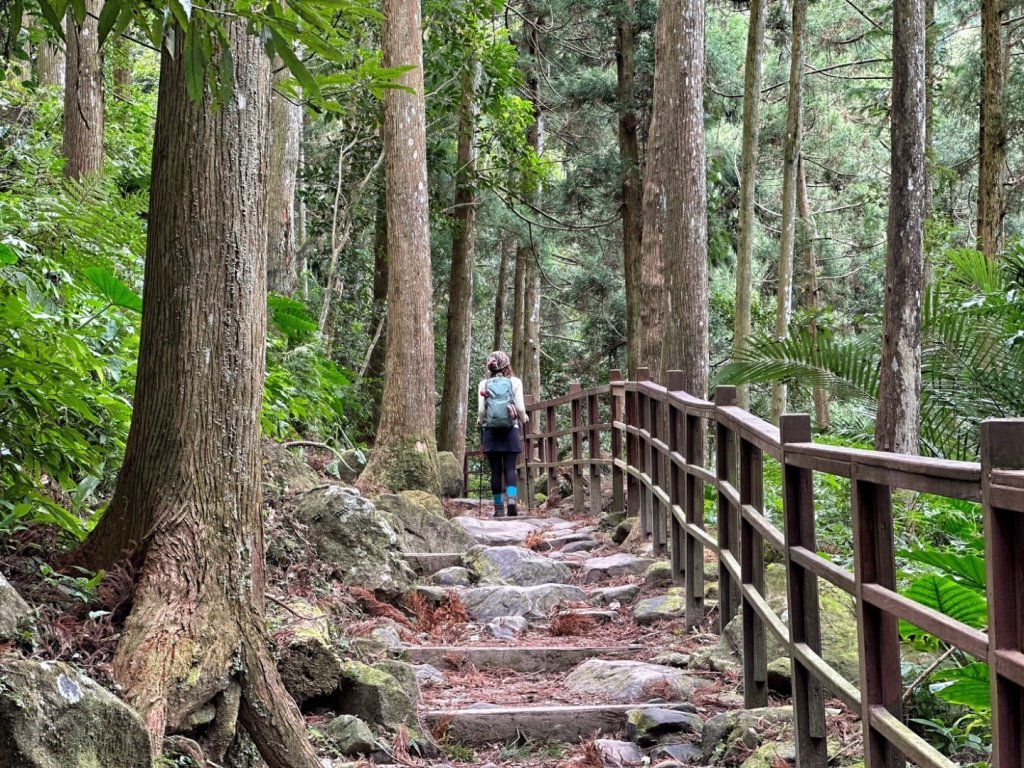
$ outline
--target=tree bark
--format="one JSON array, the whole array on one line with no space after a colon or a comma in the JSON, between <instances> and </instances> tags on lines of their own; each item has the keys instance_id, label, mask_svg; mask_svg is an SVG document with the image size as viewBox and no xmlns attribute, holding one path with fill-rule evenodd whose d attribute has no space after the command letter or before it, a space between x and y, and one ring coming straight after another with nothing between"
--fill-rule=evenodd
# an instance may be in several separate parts
<instances>
[{"instance_id":1,"label":"tree bark","mask_svg":"<svg viewBox=\"0 0 1024 768\"><path fill-rule=\"evenodd\" d=\"M643 182L641 174L635 83L636 68L635 61L636 47L634 23L636 0L625 0L616 25L617 51L617 83L618 137L621 183L621 210L623 230L623 257L626 303L627 353L628 379L635 379L636 363L640 356L641 306L638 268L640 263L643 226Z\"/></svg>"},{"instance_id":2,"label":"tree bark","mask_svg":"<svg viewBox=\"0 0 1024 768\"><path fill-rule=\"evenodd\" d=\"M495 293L494 328L491 349L496 350L503 349L505 326L506 298L509 264L515 253L515 242L510 239L502 239L497 283Z\"/></svg>"},{"instance_id":3,"label":"tree bark","mask_svg":"<svg viewBox=\"0 0 1024 768\"><path fill-rule=\"evenodd\" d=\"M786 130L784 150L781 229L775 328L776 339L788 339L792 308L794 247L795 235L797 174L802 134L802 99L804 27L806 18L807 0L794 0L792 10L791 48ZM787 388L785 383L775 383L772 388L771 411L771 420L777 424L787 405Z\"/></svg>"},{"instance_id":4,"label":"tree bark","mask_svg":"<svg viewBox=\"0 0 1024 768\"><path fill-rule=\"evenodd\" d=\"M515 256L513 280L513 295L512 334L510 360L512 367L515 371L520 372L524 369L526 320L526 282L529 259L529 250L516 243L515 250Z\"/></svg>"},{"instance_id":5,"label":"tree bark","mask_svg":"<svg viewBox=\"0 0 1024 768\"><path fill-rule=\"evenodd\" d=\"M650 212L661 219L660 243L664 260L665 281L663 310L665 319L660 369L664 383L669 369L682 371L682 388L699 398L707 394L709 367L709 304L707 247L706 172L703 89L704 83L705 2L701 0L662 3L659 12L655 70L654 108L647 166L648 179L656 165L661 167L659 178L645 189L645 216L644 249L648 246L646 215Z\"/></svg>"},{"instance_id":6,"label":"tree bark","mask_svg":"<svg viewBox=\"0 0 1024 768\"><path fill-rule=\"evenodd\" d=\"M385 93L383 135L385 165L389 271L388 280L388 307L399 311L389 311L385 370L381 411L374 447L360 481L368 488L382 487L394 490L419 489L439 493L434 422L435 381L432 291L428 210L421 12L419 0L383 0L382 50L385 67L412 67L397 80L405 89L389 88Z\"/></svg>"},{"instance_id":7,"label":"tree bark","mask_svg":"<svg viewBox=\"0 0 1024 768\"><path fill-rule=\"evenodd\" d=\"M43 40L38 47L36 57L36 72L37 80L40 86L64 88L65 84L67 64L65 54L59 43Z\"/></svg>"},{"instance_id":8,"label":"tree bark","mask_svg":"<svg viewBox=\"0 0 1024 768\"><path fill-rule=\"evenodd\" d=\"M1002 27L1007 15L1002 0L981 0L982 73L980 113L979 164L977 214L977 249L990 259L996 259L1003 246L1003 220L1005 213L1004 191L1006 150L1005 105L1006 101L1007 63Z\"/></svg>"},{"instance_id":9,"label":"tree bark","mask_svg":"<svg viewBox=\"0 0 1024 768\"><path fill-rule=\"evenodd\" d=\"M919 446L920 350L921 303L923 284L925 98L924 89L925 29L923 0L895 0L893 17L893 72L891 126L891 179L887 233L886 284L883 337L875 445L878 450L917 454Z\"/></svg>"},{"instance_id":10,"label":"tree bark","mask_svg":"<svg viewBox=\"0 0 1024 768\"><path fill-rule=\"evenodd\" d=\"M155 134L140 351L133 415L123 465L109 508L78 554L81 564L105 568L130 552L136 575L132 609L113 658L113 673L127 701L141 713L157 750L164 736L186 732L188 716L210 702L217 706L216 720L200 738L208 760L220 761L236 721L249 732L270 768L319 766L300 714L282 685L268 650L263 602L264 576L259 439L266 328L266 167L270 71L259 40L247 35L244 20L225 21L233 53L234 82L230 101L214 106L208 94L197 102L187 97L181 29L173 52L163 52Z\"/></svg>"},{"instance_id":11,"label":"tree bark","mask_svg":"<svg viewBox=\"0 0 1024 768\"><path fill-rule=\"evenodd\" d=\"M104 109L103 59L98 42L98 17L102 8L102 0L86 0L87 17L80 27L69 12L66 19L66 39L67 43L64 112L63 154L65 158L64 175L68 178L79 179L102 170L103 161Z\"/></svg>"},{"instance_id":12,"label":"tree bark","mask_svg":"<svg viewBox=\"0 0 1024 768\"><path fill-rule=\"evenodd\" d=\"M370 424L375 425L379 422L382 396L382 383L384 375L386 358L388 311L387 303L389 270L388 265L388 235L386 193L386 184L382 182L377 193L373 246L374 266L371 319L374 324L372 339L376 338L373 348L369 351L364 373L366 389L370 396L368 420Z\"/></svg>"},{"instance_id":13,"label":"tree bark","mask_svg":"<svg viewBox=\"0 0 1024 768\"><path fill-rule=\"evenodd\" d=\"M763 0L751 0L744 75L742 154L739 212L739 237L736 274L736 301L734 327L734 352L745 345L751 333L752 320L753 266L753 250L755 219L755 198L758 155L760 94L762 81L762 66L765 19ZM749 408L749 387L742 384L738 389L738 403L743 408Z\"/></svg>"},{"instance_id":14,"label":"tree bark","mask_svg":"<svg viewBox=\"0 0 1024 768\"><path fill-rule=\"evenodd\" d=\"M300 151L303 129L303 112L301 104L296 104L275 91L271 98L271 142L269 166L268 206L268 286L270 291L287 296L293 296L298 288L299 277L297 248L296 205ZM276 57L273 66L279 80L291 76Z\"/></svg>"},{"instance_id":15,"label":"tree bark","mask_svg":"<svg viewBox=\"0 0 1024 768\"><path fill-rule=\"evenodd\" d=\"M475 251L476 197L476 130L477 100L481 71L479 63L469 62L462 76L462 98L459 111L458 143L454 201L455 235L453 241L448 309L445 366L441 403L438 449L453 452L461 465L465 451L469 396L469 378L472 335L473 277Z\"/></svg>"},{"instance_id":16,"label":"tree bark","mask_svg":"<svg viewBox=\"0 0 1024 768\"><path fill-rule=\"evenodd\" d=\"M806 168L801 158L798 162L798 186L797 205L800 224L799 240L806 273L805 299L804 303L808 316L809 333L813 341L818 337L817 314L820 307L815 245L817 233L807 194ZM827 389L821 387L812 387L812 396L817 426L822 431L828 430L830 426L829 401Z\"/></svg>"}]
</instances>

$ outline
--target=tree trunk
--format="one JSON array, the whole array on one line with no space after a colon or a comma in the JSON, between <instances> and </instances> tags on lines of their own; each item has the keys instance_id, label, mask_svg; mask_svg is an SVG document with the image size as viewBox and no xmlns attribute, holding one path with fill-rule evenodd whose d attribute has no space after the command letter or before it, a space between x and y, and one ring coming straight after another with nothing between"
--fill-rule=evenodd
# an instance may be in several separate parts
<instances>
[{"instance_id":1,"label":"tree trunk","mask_svg":"<svg viewBox=\"0 0 1024 768\"><path fill-rule=\"evenodd\" d=\"M67 64L65 54L59 43L52 42L47 39L39 43L36 56L36 72L37 80L40 86L64 88Z\"/></svg>"},{"instance_id":2,"label":"tree trunk","mask_svg":"<svg viewBox=\"0 0 1024 768\"><path fill-rule=\"evenodd\" d=\"M1006 100L1007 62L1002 27L1006 14L1002 0L981 0L982 72L980 118L980 144L977 213L977 248L990 259L996 259L1003 246L1003 220L1005 212L1004 186L1006 150L1005 106Z\"/></svg>"},{"instance_id":3,"label":"tree trunk","mask_svg":"<svg viewBox=\"0 0 1024 768\"><path fill-rule=\"evenodd\" d=\"M528 255L528 267L526 275L526 288L524 309L526 316L523 369L520 373L523 384L524 394L534 396L539 400L541 395L540 352L540 320L542 292L541 287L541 278L536 254L532 250Z\"/></svg>"},{"instance_id":4,"label":"tree trunk","mask_svg":"<svg viewBox=\"0 0 1024 768\"><path fill-rule=\"evenodd\" d=\"M796 208L797 168L800 152L802 128L802 99L804 26L806 18L807 0L794 0L792 11L791 50L783 172L782 212L775 329L776 339L783 340L788 337L792 310L793 272ZM771 404L771 420L777 424L787 405L787 388L785 383L773 384Z\"/></svg>"},{"instance_id":5,"label":"tree trunk","mask_svg":"<svg viewBox=\"0 0 1024 768\"><path fill-rule=\"evenodd\" d=\"M275 91L271 98L271 142L269 168L268 199L268 285L269 291L292 297L297 291L299 278L297 253L296 204L300 150L303 124L302 106L291 101ZM278 81L291 76L276 57L273 64Z\"/></svg>"},{"instance_id":6,"label":"tree trunk","mask_svg":"<svg viewBox=\"0 0 1024 768\"><path fill-rule=\"evenodd\" d=\"M704 81L704 0L663 3L659 11L655 72L654 112L652 118L651 147L657 135L658 154L650 153L647 166L648 174L656 166L662 166L660 194L656 197L645 195L645 211L653 209L663 217L661 239L665 278L663 311L665 318L660 370L665 383L668 370L682 370L681 387L699 398L707 394L709 367L709 302L707 248L706 170L703 91ZM645 225L644 248L648 244Z\"/></svg>"},{"instance_id":7,"label":"tree trunk","mask_svg":"<svg viewBox=\"0 0 1024 768\"><path fill-rule=\"evenodd\" d=\"M623 256L626 303L627 353L628 379L635 379L636 361L640 358L641 306L638 268L640 263L643 226L643 183L641 175L635 83L635 0L625 0L616 26L617 48L617 84L618 136L622 202L621 207L623 231Z\"/></svg>"},{"instance_id":8,"label":"tree trunk","mask_svg":"<svg viewBox=\"0 0 1024 768\"><path fill-rule=\"evenodd\" d=\"M440 413L439 450L453 452L461 465L465 451L469 396L469 379L472 336L473 284L476 211L476 103L481 71L479 63L469 62L462 76L462 99L459 112L458 144L454 202L455 234L453 241L448 309L445 367Z\"/></svg>"},{"instance_id":9,"label":"tree trunk","mask_svg":"<svg viewBox=\"0 0 1024 768\"><path fill-rule=\"evenodd\" d=\"M925 125L924 80L925 32L923 0L895 0L893 19L893 68L891 134L891 179L887 233L886 285L883 338L875 445L878 450L917 454L919 448L920 344L921 302L923 287L923 233L925 189L924 159Z\"/></svg>"},{"instance_id":10,"label":"tree trunk","mask_svg":"<svg viewBox=\"0 0 1024 768\"><path fill-rule=\"evenodd\" d=\"M751 0L744 74L742 152L739 212L739 237L736 274L736 300L733 350L738 350L746 344L751 332L752 295L753 291L753 250L755 219L755 196L759 133L759 116L765 16L762 0ZM739 406L749 408L748 385L738 387Z\"/></svg>"},{"instance_id":11,"label":"tree trunk","mask_svg":"<svg viewBox=\"0 0 1024 768\"><path fill-rule=\"evenodd\" d=\"M809 332L812 340L816 340L818 335L817 316L820 305L818 293L818 285L815 243L817 233L808 198L805 166L801 158L798 162L798 186L797 205L800 224L799 241L806 272L805 306L809 319ZM827 431L830 426L829 401L827 390L822 387L812 387L812 395L817 425L820 430Z\"/></svg>"},{"instance_id":12,"label":"tree trunk","mask_svg":"<svg viewBox=\"0 0 1024 768\"><path fill-rule=\"evenodd\" d=\"M113 672L126 700L142 714L157 750L164 735L183 733L200 738L207 758L218 763L233 736L236 719L250 733L270 768L319 766L300 714L281 683L268 650L263 606L264 576L259 437L266 329L265 193L270 71L259 40L246 34L244 21L224 21L234 60L233 98L215 108L208 95L197 103L187 97L182 32L178 32L175 53L163 52L154 147L140 352L133 415L123 466L108 511L77 554L91 568L108 567L129 551L136 576L132 608L113 658ZM188 733L188 716L210 702L217 706L216 720L202 735Z\"/></svg>"},{"instance_id":13,"label":"tree trunk","mask_svg":"<svg viewBox=\"0 0 1024 768\"><path fill-rule=\"evenodd\" d=\"M390 88L385 91L383 135L385 164L389 270L388 299L389 315L381 415L373 450L360 480L367 488L382 487L394 490L423 489L437 494L439 490L434 423L435 381L432 292L428 210L421 12L419 0L383 0L382 50L385 67L412 67L397 80L405 89Z\"/></svg>"},{"instance_id":14,"label":"tree trunk","mask_svg":"<svg viewBox=\"0 0 1024 768\"><path fill-rule=\"evenodd\" d=\"M512 334L510 360L513 369L517 372L521 372L524 368L525 333L526 329L526 287L527 271L529 267L529 249L517 244L515 250L515 265L513 277L513 297Z\"/></svg>"},{"instance_id":15,"label":"tree trunk","mask_svg":"<svg viewBox=\"0 0 1024 768\"><path fill-rule=\"evenodd\" d=\"M87 17L79 28L69 11L66 21L66 36L67 46L64 103L64 121L63 154L66 160L64 174L68 178L79 179L101 170L103 163L104 112L103 59L98 43L98 17L102 8L102 0L86 0Z\"/></svg>"},{"instance_id":16,"label":"tree trunk","mask_svg":"<svg viewBox=\"0 0 1024 768\"><path fill-rule=\"evenodd\" d=\"M511 258L515 253L515 243L510 239L502 239L501 250L497 282L495 293L494 330L491 349L496 350L503 349L505 323L506 299L509 264Z\"/></svg>"},{"instance_id":17,"label":"tree trunk","mask_svg":"<svg viewBox=\"0 0 1024 768\"><path fill-rule=\"evenodd\" d=\"M380 417L382 390L382 384L385 368L387 339L388 256L388 237L386 191L386 183L381 183L377 196L373 245L374 269L371 319L375 325L371 339L372 349L369 350L363 376L366 381L366 390L370 396L368 420L370 424L378 424Z\"/></svg>"}]
</instances>

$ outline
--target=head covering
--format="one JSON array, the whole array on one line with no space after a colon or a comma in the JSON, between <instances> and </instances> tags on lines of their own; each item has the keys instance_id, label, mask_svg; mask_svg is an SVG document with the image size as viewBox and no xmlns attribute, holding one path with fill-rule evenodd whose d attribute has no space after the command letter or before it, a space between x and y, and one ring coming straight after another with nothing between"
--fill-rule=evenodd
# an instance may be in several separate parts
<instances>
[{"instance_id":1,"label":"head covering","mask_svg":"<svg viewBox=\"0 0 1024 768\"><path fill-rule=\"evenodd\" d=\"M494 375L500 373L510 367L510 360L508 354L502 351L494 351L488 356L486 366L489 374Z\"/></svg>"}]
</instances>

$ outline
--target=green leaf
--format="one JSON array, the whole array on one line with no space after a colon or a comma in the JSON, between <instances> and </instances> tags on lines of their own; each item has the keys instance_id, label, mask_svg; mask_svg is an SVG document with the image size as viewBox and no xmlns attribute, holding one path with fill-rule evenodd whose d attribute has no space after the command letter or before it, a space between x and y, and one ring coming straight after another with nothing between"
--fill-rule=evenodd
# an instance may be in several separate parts
<instances>
[{"instance_id":1,"label":"green leaf","mask_svg":"<svg viewBox=\"0 0 1024 768\"><path fill-rule=\"evenodd\" d=\"M926 575L915 580L903 594L908 597L947 616L974 628L981 628L987 625L987 600L976 592L944 576Z\"/></svg>"},{"instance_id":2,"label":"green leaf","mask_svg":"<svg viewBox=\"0 0 1024 768\"><path fill-rule=\"evenodd\" d=\"M320 92L315 80L305 65L296 55L290 42L277 30L273 26L268 26L273 48L305 91L307 97L315 99L319 98Z\"/></svg>"},{"instance_id":3,"label":"green leaf","mask_svg":"<svg viewBox=\"0 0 1024 768\"><path fill-rule=\"evenodd\" d=\"M16 251L8 245L0 243L0 264L7 265L12 265L18 262L18 255Z\"/></svg>"},{"instance_id":4,"label":"green leaf","mask_svg":"<svg viewBox=\"0 0 1024 768\"><path fill-rule=\"evenodd\" d=\"M203 45L205 33L197 22L188 26L185 33L184 52L184 66L187 92L193 103L201 100L205 91L206 71L208 61L205 46Z\"/></svg>"},{"instance_id":5,"label":"green leaf","mask_svg":"<svg viewBox=\"0 0 1024 768\"><path fill-rule=\"evenodd\" d=\"M38 0L41 11L44 17L52 28L60 37L63 41L65 38L63 20L64 4L60 2L60 9L46 0Z\"/></svg>"},{"instance_id":6,"label":"green leaf","mask_svg":"<svg viewBox=\"0 0 1024 768\"><path fill-rule=\"evenodd\" d=\"M102 46L110 33L113 29L123 9L123 0L105 0L104 4L99 16L98 25L98 35L99 45Z\"/></svg>"},{"instance_id":7,"label":"green leaf","mask_svg":"<svg viewBox=\"0 0 1024 768\"><path fill-rule=\"evenodd\" d=\"M73 18L76 24L80 27L83 25L87 17L87 8L85 0L71 0L71 9Z\"/></svg>"},{"instance_id":8,"label":"green leaf","mask_svg":"<svg viewBox=\"0 0 1024 768\"><path fill-rule=\"evenodd\" d=\"M99 267L92 267L85 270L85 275L95 286L102 297L115 306L140 312L142 311L142 298L105 268Z\"/></svg>"},{"instance_id":9,"label":"green leaf","mask_svg":"<svg viewBox=\"0 0 1024 768\"><path fill-rule=\"evenodd\" d=\"M928 549L926 550L908 551L904 553L909 560L934 566L952 576L959 577L959 582L984 594L986 589L986 578L985 561L982 557L972 554L960 555L952 553Z\"/></svg>"},{"instance_id":10,"label":"green leaf","mask_svg":"<svg viewBox=\"0 0 1024 768\"><path fill-rule=\"evenodd\" d=\"M191 31L191 17L192 7L191 0L169 0L169 5L171 12L181 29Z\"/></svg>"},{"instance_id":11,"label":"green leaf","mask_svg":"<svg viewBox=\"0 0 1024 768\"><path fill-rule=\"evenodd\" d=\"M936 691L938 696L950 703L968 706L977 709L991 709L989 670L988 664L981 662L975 662L964 667L960 668L942 670L932 676L932 680L945 681L954 681L951 685L945 686Z\"/></svg>"}]
</instances>

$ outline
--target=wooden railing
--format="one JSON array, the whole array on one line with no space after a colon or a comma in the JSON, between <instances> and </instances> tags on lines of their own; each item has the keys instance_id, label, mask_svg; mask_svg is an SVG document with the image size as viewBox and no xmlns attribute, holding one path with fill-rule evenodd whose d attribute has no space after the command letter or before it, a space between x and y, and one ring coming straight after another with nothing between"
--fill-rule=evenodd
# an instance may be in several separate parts
<instances>
[{"instance_id":1,"label":"wooden railing","mask_svg":"<svg viewBox=\"0 0 1024 768\"><path fill-rule=\"evenodd\" d=\"M670 553L674 581L685 586L685 622L690 628L705 620L704 552L709 549L718 559L719 618L722 627L737 614L743 616L743 693L748 708L768 703L766 632L771 631L790 652L798 767L823 768L827 765L825 712L826 690L862 716L865 757L869 768L892 768L910 761L926 768L954 768L954 764L904 724L898 621L904 619L990 666L994 767L1023 768L1024 759L1024 420L989 421L981 429L982 463L950 461L814 444L808 415L783 415L780 429L739 408L733 387L718 387L711 403L681 391L679 373L669 373L667 387L653 383L641 368L635 382L625 382L615 371L610 385L584 390L575 384L564 397L527 405L532 420L526 429L521 482L532 499L536 481L546 474L549 494L555 490L559 472L570 472L575 509L580 513L601 511L603 483L611 482L612 509L640 517L641 531L658 553ZM983 503L989 612L988 631L979 631L897 593L892 497L899 491L922 492ZM818 591L821 578L853 596L858 616L860 676L855 684L845 679L822 657ZM817 548L814 472L850 479L854 568L852 572L821 556ZM787 621L774 612L765 597L765 554L770 548L783 557L787 574ZM765 455L779 462L782 476L782 531L771 522L765 510L763 472ZM704 524L704 487L712 488L718 513L713 535ZM704 455L713 444L714 462Z\"/></svg>"}]
</instances>

